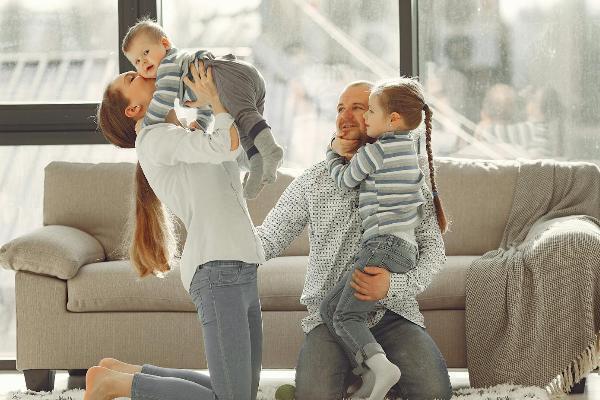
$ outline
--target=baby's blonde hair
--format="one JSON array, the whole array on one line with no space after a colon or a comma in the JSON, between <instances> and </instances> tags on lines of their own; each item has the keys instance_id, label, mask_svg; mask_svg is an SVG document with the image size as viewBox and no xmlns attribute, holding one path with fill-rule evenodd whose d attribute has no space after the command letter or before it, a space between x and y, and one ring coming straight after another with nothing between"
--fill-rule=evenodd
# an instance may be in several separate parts
<instances>
[{"instance_id":1,"label":"baby's blonde hair","mask_svg":"<svg viewBox=\"0 0 600 400\"><path fill-rule=\"evenodd\" d=\"M128 51L132 41L140 34L147 34L158 42L164 37L167 38L167 35L163 28L155 21L149 18L145 18L140 20L134 25L130 27L122 42L122 50L124 53Z\"/></svg>"}]
</instances>

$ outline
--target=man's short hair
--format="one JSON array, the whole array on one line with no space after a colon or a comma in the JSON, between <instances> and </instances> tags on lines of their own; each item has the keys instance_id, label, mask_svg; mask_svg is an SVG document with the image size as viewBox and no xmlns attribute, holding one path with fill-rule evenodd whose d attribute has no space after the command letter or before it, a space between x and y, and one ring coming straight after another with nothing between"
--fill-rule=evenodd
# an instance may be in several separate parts
<instances>
[{"instance_id":1,"label":"man's short hair","mask_svg":"<svg viewBox=\"0 0 600 400\"><path fill-rule=\"evenodd\" d=\"M352 87L363 86L364 86L368 87L369 91L374 87L374 83L370 81L364 80L358 80L354 81L345 86L343 90L344 91Z\"/></svg>"}]
</instances>

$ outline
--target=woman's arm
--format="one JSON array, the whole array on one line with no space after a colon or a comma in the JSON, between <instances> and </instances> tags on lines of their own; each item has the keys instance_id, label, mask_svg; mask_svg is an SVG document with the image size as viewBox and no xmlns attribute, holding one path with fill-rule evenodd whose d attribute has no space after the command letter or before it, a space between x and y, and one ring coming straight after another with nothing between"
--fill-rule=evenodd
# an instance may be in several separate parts
<instances>
[{"instance_id":1,"label":"woman's arm","mask_svg":"<svg viewBox=\"0 0 600 400\"><path fill-rule=\"evenodd\" d=\"M233 119L228 113L220 113L215 116L214 130L212 134L197 132L192 132L182 127L166 123L154 125L144 128L140 133L136 141L137 153L147 160L160 165L175 165L181 163L208 163L217 164L228 161L234 161L238 155L239 148L232 151L231 134L231 127L235 125Z\"/></svg>"}]
</instances>

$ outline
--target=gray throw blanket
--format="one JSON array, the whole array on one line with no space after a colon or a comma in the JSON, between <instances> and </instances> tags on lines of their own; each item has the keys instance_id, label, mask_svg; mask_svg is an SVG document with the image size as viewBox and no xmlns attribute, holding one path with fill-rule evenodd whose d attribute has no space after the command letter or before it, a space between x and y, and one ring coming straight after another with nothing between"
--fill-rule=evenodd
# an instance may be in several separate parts
<instances>
[{"instance_id":1,"label":"gray throw blanket","mask_svg":"<svg viewBox=\"0 0 600 400\"><path fill-rule=\"evenodd\" d=\"M468 271L466 283L466 327L468 364L471 386L484 387L506 382L544 387L551 393L567 392L580 378L599 366L600 342L600 170L596 165L585 163L570 163L542 160L538 161L521 161L512 207L499 249L487 253L472 263Z\"/></svg>"}]
</instances>

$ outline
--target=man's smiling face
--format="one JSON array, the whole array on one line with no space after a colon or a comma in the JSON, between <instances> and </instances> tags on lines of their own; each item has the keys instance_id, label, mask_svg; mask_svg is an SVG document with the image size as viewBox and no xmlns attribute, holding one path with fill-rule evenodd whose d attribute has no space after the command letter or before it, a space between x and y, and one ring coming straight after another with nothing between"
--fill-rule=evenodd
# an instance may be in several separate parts
<instances>
[{"instance_id":1,"label":"man's smiling face","mask_svg":"<svg viewBox=\"0 0 600 400\"><path fill-rule=\"evenodd\" d=\"M368 105L370 90L369 85L360 85L347 87L341 94L339 100L337 108L336 129L339 136L346 139L366 139L366 127L363 114L368 110Z\"/></svg>"}]
</instances>

